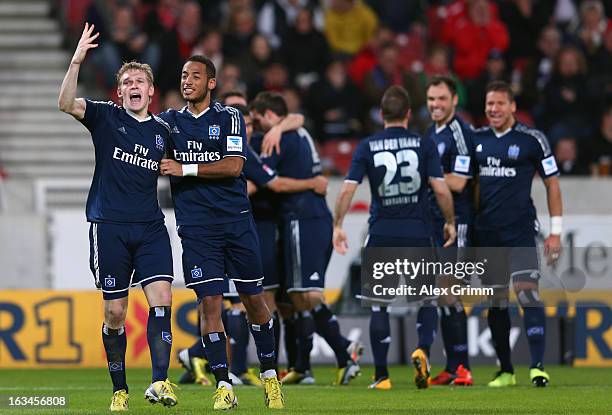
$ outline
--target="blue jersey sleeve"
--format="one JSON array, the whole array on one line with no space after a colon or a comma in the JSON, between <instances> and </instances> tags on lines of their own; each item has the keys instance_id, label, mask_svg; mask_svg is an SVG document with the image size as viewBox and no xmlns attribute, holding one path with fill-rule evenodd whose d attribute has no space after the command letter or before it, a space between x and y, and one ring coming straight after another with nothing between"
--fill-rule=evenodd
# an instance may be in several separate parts
<instances>
[{"instance_id":1,"label":"blue jersey sleeve","mask_svg":"<svg viewBox=\"0 0 612 415\"><path fill-rule=\"evenodd\" d=\"M440 157L436 147L433 141L429 138L424 137L422 140L423 145L424 167L423 171L426 179L430 177L437 178L443 178Z\"/></svg>"},{"instance_id":2,"label":"blue jersey sleeve","mask_svg":"<svg viewBox=\"0 0 612 415\"><path fill-rule=\"evenodd\" d=\"M451 149L450 159L451 165L451 173L460 176L470 178L473 176L474 166L473 153L474 155L473 138L473 131L469 128L465 128L457 121L455 121L449 125L453 136L453 145Z\"/></svg>"},{"instance_id":3,"label":"blue jersey sleeve","mask_svg":"<svg viewBox=\"0 0 612 415\"><path fill-rule=\"evenodd\" d=\"M228 113L226 122L221 139L222 139L222 157L241 157L245 159L247 158L247 151L246 132L244 119L237 109L230 107L225 107Z\"/></svg>"},{"instance_id":4,"label":"blue jersey sleeve","mask_svg":"<svg viewBox=\"0 0 612 415\"><path fill-rule=\"evenodd\" d=\"M550 177L559 175L559 171L556 162L556 160L553 154L547 139L543 133L533 129L534 137L538 142L536 146L534 162L536 163L536 168L541 177L545 179Z\"/></svg>"},{"instance_id":5,"label":"blue jersey sleeve","mask_svg":"<svg viewBox=\"0 0 612 415\"><path fill-rule=\"evenodd\" d=\"M345 181L361 183L367 171L368 161L368 153L369 151L366 140L360 142L355 150L347 176L345 177Z\"/></svg>"},{"instance_id":6,"label":"blue jersey sleeve","mask_svg":"<svg viewBox=\"0 0 612 415\"><path fill-rule=\"evenodd\" d=\"M116 105L111 101L95 101L86 99L86 108L84 118L80 122L92 133L99 128L105 121L110 114L112 110ZM93 133L92 138L94 137Z\"/></svg>"},{"instance_id":7,"label":"blue jersey sleeve","mask_svg":"<svg viewBox=\"0 0 612 415\"><path fill-rule=\"evenodd\" d=\"M258 155L249 146L247 150L248 152L247 159L244 166L244 172L247 179L253 181L258 188L263 187L272 180L277 177L276 172L264 163Z\"/></svg>"}]
</instances>

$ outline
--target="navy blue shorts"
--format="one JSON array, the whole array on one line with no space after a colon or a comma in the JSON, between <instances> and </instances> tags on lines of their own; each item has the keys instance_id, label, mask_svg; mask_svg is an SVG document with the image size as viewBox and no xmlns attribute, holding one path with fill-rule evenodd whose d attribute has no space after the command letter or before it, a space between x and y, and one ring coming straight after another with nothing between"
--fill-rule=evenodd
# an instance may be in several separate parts
<instances>
[{"instance_id":1,"label":"navy blue shorts","mask_svg":"<svg viewBox=\"0 0 612 415\"><path fill-rule=\"evenodd\" d=\"M404 237L368 234L364 246L366 248L430 248L431 256L432 260L435 254L433 241L431 237ZM362 294L356 296L358 299L370 301L374 304L381 303L392 303L397 298L392 296L379 296L375 297L368 294L371 290L371 287L362 285ZM387 278L389 279L383 279L381 285L387 288L396 288L401 279ZM435 275L428 277L419 277L419 283L435 286ZM362 277L362 284L368 284L373 283L368 278L366 282ZM424 299L427 297L420 297L414 296L413 300ZM419 250L419 254L424 252Z\"/></svg>"},{"instance_id":2,"label":"navy blue shorts","mask_svg":"<svg viewBox=\"0 0 612 415\"><path fill-rule=\"evenodd\" d=\"M263 290L277 289L279 286L279 271L282 266L279 253L278 226L277 221L270 221L263 220L255 222L259 239L264 278L263 283Z\"/></svg>"},{"instance_id":3,"label":"navy blue shorts","mask_svg":"<svg viewBox=\"0 0 612 415\"><path fill-rule=\"evenodd\" d=\"M89 232L90 248L90 268L94 276L96 287L102 290L104 299L108 300L126 297L130 287L139 284L143 287L153 282L163 280L173 282L173 267L170 240L163 220L146 223L91 223Z\"/></svg>"},{"instance_id":4,"label":"navy blue shorts","mask_svg":"<svg viewBox=\"0 0 612 415\"><path fill-rule=\"evenodd\" d=\"M536 227L522 226L518 226L507 229L499 230L486 230L475 228L473 240L477 259L482 261L487 260L486 271L482 278L483 285L495 287L501 287L508 286L509 281L536 282L540 279L540 264L536 240L537 231Z\"/></svg>"},{"instance_id":5,"label":"navy blue shorts","mask_svg":"<svg viewBox=\"0 0 612 415\"><path fill-rule=\"evenodd\" d=\"M325 274L333 249L332 240L333 232L332 217L327 217L285 220L282 227L282 240L287 292L323 291L325 284Z\"/></svg>"},{"instance_id":6,"label":"navy blue shorts","mask_svg":"<svg viewBox=\"0 0 612 415\"><path fill-rule=\"evenodd\" d=\"M232 279L236 286L237 292L252 295L262 292L263 275L258 237L253 219L250 217L246 219L230 223L201 226L183 225L178 227L178 233L181 240L183 250L182 261L186 286L194 290L198 298L206 296L221 295L229 291L227 278Z\"/></svg>"}]
</instances>

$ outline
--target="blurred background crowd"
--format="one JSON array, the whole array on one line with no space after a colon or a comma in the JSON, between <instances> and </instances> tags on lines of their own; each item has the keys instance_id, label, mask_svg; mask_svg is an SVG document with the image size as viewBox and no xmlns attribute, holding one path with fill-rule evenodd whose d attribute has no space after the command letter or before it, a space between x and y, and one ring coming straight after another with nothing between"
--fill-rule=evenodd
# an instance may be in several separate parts
<instances>
[{"instance_id":1,"label":"blurred background crowd","mask_svg":"<svg viewBox=\"0 0 612 415\"><path fill-rule=\"evenodd\" d=\"M137 60L149 63L155 71L157 89L153 111L183 107L178 87L182 63L190 54L206 54L217 66L217 94L238 88L252 98L263 89L283 93L291 111L303 113L324 157L328 171L340 173L347 167L355 143L383 125L377 108L385 88L400 83L410 92L413 102L412 128L421 133L429 124L424 86L432 75L448 74L459 83L460 115L477 127L484 123L484 91L488 81L502 79L510 82L516 95L519 121L544 130L553 146L563 173L609 175L612 158L612 2L608 0L457 0L453 1L389 0L89 0L73 13L70 26L71 39L77 40L85 20L94 23L101 33L100 46L90 57L83 77L92 91L115 99L115 73L123 61Z\"/></svg>"}]
</instances>

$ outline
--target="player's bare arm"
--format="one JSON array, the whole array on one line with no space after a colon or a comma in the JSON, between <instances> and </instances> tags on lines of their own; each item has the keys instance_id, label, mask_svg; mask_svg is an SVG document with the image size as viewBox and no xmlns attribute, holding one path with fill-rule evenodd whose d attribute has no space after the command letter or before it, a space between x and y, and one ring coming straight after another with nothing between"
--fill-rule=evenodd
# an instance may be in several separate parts
<instances>
[{"instance_id":1,"label":"player's bare arm","mask_svg":"<svg viewBox=\"0 0 612 415\"><path fill-rule=\"evenodd\" d=\"M277 154L280 154L280 145L282 133L293 130L295 130L303 126L305 118L302 114L290 113L277 124L272 127L264 136L261 148L261 153L264 155L271 155L275 150Z\"/></svg>"},{"instance_id":2,"label":"player's bare arm","mask_svg":"<svg viewBox=\"0 0 612 415\"><path fill-rule=\"evenodd\" d=\"M554 176L543 180L546 188L549 214L551 219L551 229L550 234L546 239L544 243L544 249L548 264L550 265L558 259L561 249L562 215L562 199L558 176Z\"/></svg>"},{"instance_id":3,"label":"player's bare arm","mask_svg":"<svg viewBox=\"0 0 612 415\"><path fill-rule=\"evenodd\" d=\"M86 23L82 35L72 58L67 72L63 80L60 91L58 102L58 106L61 111L69 114L80 120L85 117L86 103L85 99L76 97L77 83L80 66L84 60L87 53L90 49L96 48L98 44L93 42L98 38L99 33L94 33L95 26Z\"/></svg>"},{"instance_id":4,"label":"player's bare arm","mask_svg":"<svg viewBox=\"0 0 612 415\"><path fill-rule=\"evenodd\" d=\"M273 191L279 193L294 193L307 191L311 190L321 195L325 195L327 193L328 179L321 175L318 175L309 179L295 179L287 177L278 177L274 179L267 184L267 187Z\"/></svg>"},{"instance_id":5,"label":"player's bare arm","mask_svg":"<svg viewBox=\"0 0 612 415\"><path fill-rule=\"evenodd\" d=\"M456 239L455 216L452 196L449 188L445 181L435 178L430 178L429 183L434 192L436 199L445 219L444 234L446 241L443 247L447 247L452 245Z\"/></svg>"},{"instance_id":6,"label":"player's bare arm","mask_svg":"<svg viewBox=\"0 0 612 415\"><path fill-rule=\"evenodd\" d=\"M449 173L444 175L444 179L450 190L455 193L461 193L465 188L468 182L468 178L460 176L456 174Z\"/></svg>"},{"instance_id":7,"label":"player's bare arm","mask_svg":"<svg viewBox=\"0 0 612 415\"><path fill-rule=\"evenodd\" d=\"M343 255L348 251L348 239L346 234L342 227L343 221L349 209L359 183L347 182L345 181L342 186L340 193L336 201L334 212L334 216L333 245L336 252Z\"/></svg>"},{"instance_id":8,"label":"player's bare arm","mask_svg":"<svg viewBox=\"0 0 612 415\"><path fill-rule=\"evenodd\" d=\"M231 177L237 177L241 174L244 163L243 157L233 157L226 157L219 161L205 164L182 164L170 159L162 159L160 166L160 171L162 175L173 176L195 176L207 179L219 179Z\"/></svg>"}]
</instances>

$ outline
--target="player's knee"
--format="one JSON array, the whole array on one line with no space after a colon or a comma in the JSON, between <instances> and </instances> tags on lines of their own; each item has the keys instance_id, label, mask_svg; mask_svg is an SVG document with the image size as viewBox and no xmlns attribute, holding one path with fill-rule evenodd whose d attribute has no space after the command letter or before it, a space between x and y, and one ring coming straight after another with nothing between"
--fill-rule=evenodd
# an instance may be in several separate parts
<instances>
[{"instance_id":1,"label":"player's knee","mask_svg":"<svg viewBox=\"0 0 612 415\"><path fill-rule=\"evenodd\" d=\"M305 300L307 304L308 309L313 309L324 302L324 298L322 292L316 291L312 291L305 293Z\"/></svg>"},{"instance_id":2,"label":"player's knee","mask_svg":"<svg viewBox=\"0 0 612 415\"><path fill-rule=\"evenodd\" d=\"M507 287L499 288L495 287L493 291L493 295L489 296L490 307L501 308L507 308L509 304L509 293Z\"/></svg>"},{"instance_id":3,"label":"player's knee","mask_svg":"<svg viewBox=\"0 0 612 415\"><path fill-rule=\"evenodd\" d=\"M524 289L520 290L516 293L518 301L522 308L533 307L542 307L543 303L540 298L538 290L533 288Z\"/></svg>"},{"instance_id":4,"label":"player's knee","mask_svg":"<svg viewBox=\"0 0 612 415\"><path fill-rule=\"evenodd\" d=\"M202 319L205 321L217 321L221 319L221 305L222 299L220 294L215 296L206 296L201 299L201 305Z\"/></svg>"},{"instance_id":5,"label":"player's knee","mask_svg":"<svg viewBox=\"0 0 612 415\"><path fill-rule=\"evenodd\" d=\"M105 310L104 314L105 322L108 327L115 329L122 327L124 324L127 312L127 304L125 304L120 300L116 300L112 301L107 301L105 305Z\"/></svg>"}]
</instances>

